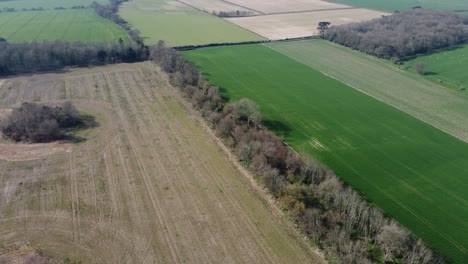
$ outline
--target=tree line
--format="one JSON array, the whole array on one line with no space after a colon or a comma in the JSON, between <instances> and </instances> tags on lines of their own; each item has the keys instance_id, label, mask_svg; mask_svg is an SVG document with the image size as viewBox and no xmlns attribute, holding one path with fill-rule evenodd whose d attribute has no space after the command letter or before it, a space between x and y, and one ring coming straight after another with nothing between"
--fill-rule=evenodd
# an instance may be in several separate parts
<instances>
[{"instance_id":1,"label":"tree line","mask_svg":"<svg viewBox=\"0 0 468 264\"><path fill-rule=\"evenodd\" d=\"M262 127L262 117L258 106L250 99L242 99L233 103L226 103L219 92L219 88L208 83L196 68L174 49L166 48L163 41L156 45L150 48L150 56L163 70L169 74L171 83L180 89L185 98L199 111L216 132L233 151L242 163L257 175L301 229L313 243L323 249L328 259L334 263L444 263L444 259L433 252L422 242L370 204L351 188L342 183L332 171L310 156L305 155L301 158L277 137Z\"/></svg>"},{"instance_id":2,"label":"tree line","mask_svg":"<svg viewBox=\"0 0 468 264\"><path fill-rule=\"evenodd\" d=\"M129 0L110 0L110 4L103 5L96 2L91 3L91 7L95 9L96 14L100 16L113 22L121 27L136 44L144 45L143 40L140 36L140 32L136 29L132 29L130 25L122 18L118 14L119 7L123 2L127 2Z\"/></svg>"},{"instance_id":3,"label":"tree line","mask_svg":"<svg viewBox=\"0 0 468 264\"><path fill-rule=\"evenodd\" d=\"M247 10L239 10L235 11L220 11L218 12L214 11L213 10L212 15L217 16L222 18L237 17L243 17L254 16L255 14L254 12Z\"/></svg>"},{"instance_id":4,"label":"tree line","mask_svg":"<svg viewBox=\"0 0 468 264\"><path fill-rule=\"evenodd\" d=\"M29 72L58 70L68 66L78 66L82 67L127 62L136 62L148 59L148 48L142 45L133 43L127 44L121 40L114 43L93 43L87 44L79 42L72 43L61 41L34 43L22 43L14 44L6 42L0 42L0 75L9 75Z\"/></svg>"},{"instance_id":5,"label":"tree line","mask_svg":"<svg viewBox=\"0 0 468 264\"><path fill-rule=\"evenodd\" d=\"M461 44L468 43L468 16L449 11L439 11L427 9L415 9L364 22L348 24L348 25L333 26L326 30L324 38L336 43L349 47L356 50L382 58L397 61L412 56L450 47Z\"/></svg>"}]
</instances>

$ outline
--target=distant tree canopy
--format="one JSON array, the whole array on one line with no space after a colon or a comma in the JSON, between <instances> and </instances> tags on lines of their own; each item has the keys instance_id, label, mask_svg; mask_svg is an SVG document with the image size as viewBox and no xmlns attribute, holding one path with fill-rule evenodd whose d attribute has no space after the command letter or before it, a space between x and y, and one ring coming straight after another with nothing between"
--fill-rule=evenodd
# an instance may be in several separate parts
<instances>
[{"instance_id":1,"label":"distant tree canopy","mask_svg":"<svg viewBox=\"0 0 468 264\"><path fill-rule=\"evenodd\" d=\"M326 30L324 37L333 42L385 59L399 60L407 57L461 44L468 43L468 16L448 11L439 11L424 9L416 9L407 11L364 22L338 26L333 26Z\"/></svg>"},{"instance_id":2,"label":"distant tree canopy","mask_svg":"<svg viewBox=\"0 0 468 264\"><path fill-rule=\"evenodd\" d=\"M317 29L318 29L321 36L323 37L326 31L329 27L331 24L331 22L330 22L323 21L319 22Z\"/></svg>"},{"instance_id":3,"label":"distant tree canopy","mask_svg":"<svg viewBox=\"0 0 468 264\"><path fill-rule=\"evenodd\" d=\"M3 135L15 141L42 142L46 142L62 138L64 135L64 129L79 125L80 123L79 114L74 105L70 102L65 102L62 106L53 107L32 103L24 103L18 108L14 109L11 115L4 120L1 121L0 125Z\"/></svg>"},{"instance_id":4,"label":"distant tree canopy","mask_svg":"<svg viewBox=\"0 0 468 264\"><path fill-rule=\"evenodd\" d=\"M148 49L142 45L136 44L127 44L122 42L108 43L97 43L87 44L79 42L71 43L59 41L53 42L29 43L22 43L16 44L4 42L0 42L0 75L8 75L12 74L61 69L68 66L85 66L100 65L124 62L134 62L146 60L148 56Z\"/></svg>"}]
</instances>

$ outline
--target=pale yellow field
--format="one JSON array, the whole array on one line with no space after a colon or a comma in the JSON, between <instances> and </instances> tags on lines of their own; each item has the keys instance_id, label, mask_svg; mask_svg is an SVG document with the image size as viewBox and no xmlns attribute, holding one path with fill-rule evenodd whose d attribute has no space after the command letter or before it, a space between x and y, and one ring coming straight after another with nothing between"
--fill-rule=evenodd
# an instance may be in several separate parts
<instances>
[{"instance_id":1,"label":"pale yellow field","mask_svg":"<svg viewBox=\"0 0 468 264\"><path fill-rule=\"evenodd\" d=\"M301 11L305 11L324 10L329 9L350 8L350 6L339 4L331 3L321 0L229 0L231 3L249 8L256 10L265 14L278 13L290 12Z\"/></svg>"},{"instance_id":2,"label":"pale yellow field","mask_svg":"<svg viewBox=\"0 0 468 264\"><path fill-rule=\"evenodd\" d=\"M332 22L332 25L338 25L367 20L380 17L387 14L382 12L366 9L345 9L343 10L328 10L313 12L267 15L251 17L233 18L227 18L227 20L271 40L276 40L290 38L295 38L318 35L317 27L319 22L324 21Z\"/></svg>"},{"instance_id":3,"label":"pale yellow field","mask_svg":"<svg viewBox=\"0 0 468 264\"><path fill-rule=\"evenodd\" d=\"M77 135L83 139L82 143L69 144L61 151L53 144L49 152L46 145L39 146L43 151L41 155L33 151L17 160L14 153L3 152L0 161L0 256L3 246L29 241L33 245L39 245L46 254L61 260L67 257L81 263L323 263L322 259L309 248L274 206L249 181L248 175L239 173L235 165L213 137L198 115L192 111L174 88L169 85L166 75L150 63L73 70L69 73L37 75L8 79L0 86L0 108L8 109L23 101L33 101L52 104L72 100L80 111L95 117L98 126L79 131Z\"/></svg>"},{"instance_id":4,"label":"pale yellow field","mask_svg":"<svg viewBox=\"0 0 468 264\"><path fill-rule=\"evenodd\" d=\"M253 10L232 4L226 1L220 0L179 0L179 2L181 2L191 6L202 11L209 12L207 13L211 13L215 12L218 13L221 11L227 12L244 11L249 11L253 13L251 14L259 14L259 13Z\"/></svg>"}]
</instances>

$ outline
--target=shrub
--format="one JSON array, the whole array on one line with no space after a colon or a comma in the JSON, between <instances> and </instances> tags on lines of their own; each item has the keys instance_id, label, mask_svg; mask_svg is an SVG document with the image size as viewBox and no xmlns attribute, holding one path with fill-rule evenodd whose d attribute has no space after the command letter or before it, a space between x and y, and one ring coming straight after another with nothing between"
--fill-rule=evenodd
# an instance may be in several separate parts
<instances>
[{"instance_id":1,"label":"shrub","mask_svg":"<svg viewBox=\"0 0 468 264\"><path fill-rule=\"evenodd\" d=\"M79 114L74 105L70 102L66 102L60 107L52 107L28 102L22 104L19 108L14 109L10 116L1 122L1 132L7 137L15 141L42 142L47 142L63 138L65 134L65 129L73 127L80 124Z\"/></svg>"}]
</instances>

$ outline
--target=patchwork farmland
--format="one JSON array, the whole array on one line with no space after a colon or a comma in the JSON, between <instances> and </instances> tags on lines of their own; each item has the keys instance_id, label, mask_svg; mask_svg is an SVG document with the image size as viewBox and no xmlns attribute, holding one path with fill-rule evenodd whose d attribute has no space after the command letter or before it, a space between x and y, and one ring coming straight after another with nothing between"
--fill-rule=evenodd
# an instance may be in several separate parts
<instances>
[{"instance_id":1,"label":"patchwork farmland","mask_svg":"<svg viewBox=\"0 0 468 264\"><path fill-rule=\"evenodd\" d=\"M264 38L241 28L219 18L203 12L173 0L161 0L155 1L139 0L135 0L122 5L120 12L121 16L131 24L135 28L139 29L143 38L147 44L154 44L161 40L165 40L166 44L171 46L200 45L214 43L224 43L265 40Z\"/></svg>"},{"instance_id":2,"label":"patchwork farmland","mask_svg":"<svg viewBox=\"0 0 468 264\"><path fill-rule=\"evenodd\" d=\"M325 1L319 0L299 0L295 1L281 0L274 1L256 0L230 0L231 3L241 6L247 7L253 10L257 10L263 14L270 14L292 12L297 12L314 11L321 10L340 9L351 8L346 5L330 3Z\"/></svg>"},{"instance_id":3,"label":"patchwork farmland","mask_svg":"<svg viewBox=\"0 0 468 264\"><path fill-rule=\"evenodd\" d=\"M468 198L466 192L467 184L464 179L468 170L468 144L380 101L366 95L307 66L264 46L256 45L224 48L211 48L183 53L202 70L210 81L226 90L225 95L232 100L247 97L258 103L269 127L299 152L310 153L332 168L343 179L365 195L371 201L423 239L432 247L455 263L464 263L468 261L467 241L468 227L464 221L468 216Z\"/></svg>"},{"instance_id":4,"label":"patchwork farmland","mask_svg":"<svg viewBox=\"0 0 468 264\"><path fill-rule=\"evenodd\" d=\"M193 7L196 9L209 13L230 12L236 12L238 11L249 12L253 15L261 14L261 12L252 9L237 5L232 2L228 2L223 0L205 0L201 1L197 0L180 0L178 1Z\"/></svg>"},{"instance_id":5,"label":"patchwork farmland","mask_svg":"<svg viewBox=\"0 0 468 264\"><path fill-rule=\"evenodd\" d=\"M366 9L342 9L338 10L324 10L305 12L277 14L237 18L227 18L228 21L254 32L271 40L277 40L291 38L297 38L313 36L319 34L317 27L318 23L322 21L330 21L334 25L339 25L368 20L386 15L387 13Z\"/></svg>"},{"instance_id":6,"label":"patchwork farmland","mask_svg":"<svg viewBox=\"0 0 468 264\"><path fill-rule=\"evenodd\" d=\"M1 142L0 147L0 240L3 245L19 241L29 241L34 244L39 243L47 255L74 263L169 263L199 263L203 262L226 263L323 263L320 257L310 251L291 226L282 223L283 215L272 208L266 200L259 199L258 193L236 169L218 146L214 143L195 113L190 112L175 88L169 85L166 75L149 63L75 70L65 74L46 74L7 79L0 83L0 105L3 110L26 100L53 104L68 100L73 101L81 112L95 117L96 126L78 132L77 136L84 139L79 143L67 143L30 145L40 151L29 151L18 157L13 151L24 146Z\"/></svg>"},{"instance_id":7,"label":"patchwork farmland","mask_svg":"<svg viewBox=\"0 0 468 264\"><path fill-rule=\"evenodd\" d=\"M348 5L336 4L320 0L308 0L288 1L284 0L276 1L254 0L256 1L237 0L233 0L229 2L243 8L247 8L257 13L256 15L245 17L237 17L225 18L229 21L237 25L271 40L307 37L319 34L317 27L318 23L324 21L331 22L332 25L338 25L367 20L380 17L387 14L387 13L366 9L357 9Z\"/></svg>"},{"instance_id":8,"label":"patchwork farmland","mask_svg":"<svg viewBox=\"0 0 468 264\"><path fill-rule=\"evenodd\" d=\"M4 38L10 43L27 42L35 42L61 40L73 42L79 41L84 42L113 42L122 39L126 42L131 41L123 30L111 22L104 19L96 15L92 9L75 9L73 10L57 10L37 11L0 13L0 36Z\"/></svg>"},{"instance_id":9,"label":"patchwork farmland","mask_svg":"<svg viewBox=\"0 0 468 264\"><path fill-rule=\"evenodd\" d=\"M392 15L396 11L419 6L468 12L465 0L406 0L384 1L354 0L157 0L97 0L101 5L91 7L91 0L0 0L0 75L6 79L0 79L0 163L0 263L44 263L27 259L31 253L58 263L327 263L421 263L468 263L468 142L467 47L461 47L468 36L466 17L439 11L419 10ZM318 23L327 21L333 26L366 20L370 23L340 30L329 29L323 38L361 50L365 54L318 39ZM24 102L63 105L63 109L21 105L36 112L12 111ZM71 100L82 114L77 130L61 125L76 120L74 107L63 103ZM223 44L243 44L207 48L182 46L219 46ZM53 45L41 41L64 40ZM424 66L412 67L421 62L427 64L427 75ZM393 60L395 64L366 54ZM167 45L152 45L163 39ZM36 144L54 138L60 141ZM445 48L442 52L419 56Z\"/></svg>"}]
</instances>

